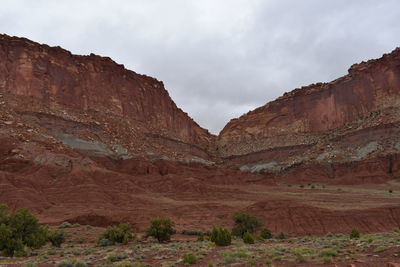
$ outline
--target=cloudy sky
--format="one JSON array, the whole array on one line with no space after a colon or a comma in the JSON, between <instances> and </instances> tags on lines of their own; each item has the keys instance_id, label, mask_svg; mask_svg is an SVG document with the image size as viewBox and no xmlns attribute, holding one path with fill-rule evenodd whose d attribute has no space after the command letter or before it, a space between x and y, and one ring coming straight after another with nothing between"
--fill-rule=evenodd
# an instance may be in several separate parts
<instances>
[{"instance_id":1,"label":"cloudy sky","mask_svg":"<svg viewBox=\"0 0 400 267\"><path fill-rule=\"evenodd\" d=\"M351 64L372 58L376 58L400 45L400 1L396 0L197 0L69 0L62 1L45 0L0 0L0 33L26 37L38 42L61 46L77 54L97 54L110 57L134 71L152 76L163 81L173 100L202 126L217 134L229 120L266 103L288 91L311 83L329 81L345 74Z\"/></svg>"}]
</instances>

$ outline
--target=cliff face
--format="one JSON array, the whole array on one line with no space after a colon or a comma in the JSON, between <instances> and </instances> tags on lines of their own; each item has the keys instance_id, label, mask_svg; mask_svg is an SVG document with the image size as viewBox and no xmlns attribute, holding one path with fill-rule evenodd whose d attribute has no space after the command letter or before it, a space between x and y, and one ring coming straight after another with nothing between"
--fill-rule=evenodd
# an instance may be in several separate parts
<instances>
[{"instance_id":1,"label":"cliff face","mask_svg":"<svg viewBox=\"0 0 400 267\"><path fill-rule=\"evenodd\" d=\"M173 102L164 87L162 82L147 76L138 74L125 68L108 58L94 55L86 56L77 56L59 47L51 47L39 44L23 38L10 37L6 35L0 35L0 93L34 97L50 109L55 110L60 109L60 106L74 110L103 113L122 118L127 118L132 121L138 121L146 126L145 134L147 139L149 132L156 140L167 138L161 142L177 142L181 144L195 145L201 150L210 150L214 137L196 123ZM199 152L201 157L207 157L206 153Z\"/></svg>"},{"instance_id":2,"label":"cliff face","mask_svg":"<svg viewBox=\"0 0 400 267\"><path fill-rule=\"evenodd\" d=\"M400 107L400 49L396 49L390 54L384 55L382 58L354 65L349 70L349 74L332 82L315 84L292 91L273 101L242 116L238 119L231 120L225 127L218 138L217 145L220 156L238 163L244 169L256 171L280 171L299 164L314 162L325 163L362 160L368 157L399 152L400 146L399 135Z\"/></svg>"}]
</instances>

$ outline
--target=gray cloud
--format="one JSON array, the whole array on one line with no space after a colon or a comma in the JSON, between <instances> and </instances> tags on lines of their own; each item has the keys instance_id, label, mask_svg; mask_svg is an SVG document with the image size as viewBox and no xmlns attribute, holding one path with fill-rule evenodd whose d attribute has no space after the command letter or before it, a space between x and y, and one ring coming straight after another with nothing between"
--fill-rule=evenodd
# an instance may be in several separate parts
<instances>
[{"instance_id":1,"label":"gray cloud","mask_svg":"<svg viewBox=\"0 0 400 267\"><path fill-rule=\"evenodd\" d=\"M42 43L61 46L78 54L94 53L111 57L116 61L137 72L153 76L163 81L175 102L202 126L217 134L227 121L261 105L294 88L320 81L329 81L345 74L351 64L372 58L376 58L400 45L399 1L395 0L324 0L273 0L269 1L255 0L152 0L120 0L106 1L76 0L62 1L40 0L3 0L0 12L0 32L29 38Z\"/></svg>"}]
</instances>

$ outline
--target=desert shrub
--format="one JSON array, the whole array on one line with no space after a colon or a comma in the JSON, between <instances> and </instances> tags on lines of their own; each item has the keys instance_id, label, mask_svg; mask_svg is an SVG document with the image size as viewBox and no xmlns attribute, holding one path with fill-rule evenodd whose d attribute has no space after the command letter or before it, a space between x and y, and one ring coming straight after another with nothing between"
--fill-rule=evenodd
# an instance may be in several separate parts
<instances>
[{"instance_id":1,"label":"desert shrub","mask_svg":"<svg viewBox=\"0 0 400 267\"><path fill-rule=\"evenodd\" d=\"M361 237L360 236L360 234L358 230L354 229L353 228L350 234L350 238L352 239Z\"/></svg>"},{"instance_id":2,"label":"desert shrub","mask_svg":"<svg viewBox=\"0 0 400 267\"><path fill-rule=\"evenodd\" d=\"M198 235L197 241L201 242L210 240L210 237L206 235L200 235L199 237Z\"/></svg>"},{"instance_id":3,"label":"desert shrub","mask_svg":"<svg viewBox=\"0 0 400 267\"><path fill-rule=\"evenodd\" d=\"M117 262L125 259L128 257L126 254L111 254L107 256L107 261L113 263L113 262Z\"/></svg>"},{"instance_id":4,"label":"desert shrub","mask_svg":"<svg viewBox=\"0 0 400 267\"><path fill-rule=\"evenodd\" d=\"M338 251L337 250L329 249L325 249L321 251L320 254L321 257L328 256L336 256L338 255Z\"/></svg>"},{"instance_id":5,"label":"desert shrub","mask_svg":"<svg viewBox=\"0 0 400 267\"><path fill-rule=\"evenodd\" d=\"M232 234L235 236L240 237L242 238L245 233L248 232L252 234L253 234L260 228L262 224L259 218L255 216L249 214L243 211L239 211L239 212L235 214L233 218L234 222L234 226L232 230Z\"/></svg>"},{"instance_id":6,"label":"desert shrub","mask_svg":"<svg viewBox=\"0 0 400 267\"><path fill-rule=\"evenodd\" d=\"M128 223L121 223L120 225L111 227L108 227L105 232L101 235L98 243L100 246L104 246L107 244L115 245L117 243L123 244L127 244L133 237L131 230L130 224Z\"/></svg>"},{"instance_id":7,"label":"desert shrub","mask_svg":"<svg viewBox=\"0 0 400 267\"><path fill-rule=\"evenodd\" d=\"M251 233L247 232L243 235L243 239L244 243L249 244L254 244L255 240L254 241L254 237Z\"/></svg>"},{"instance_id":8,"label":"desert shrub","mask_svg":"<svg viewBox=\"0 0 400 267\"><path fill-rule=\"evenodd\" d=\"M391 189L390 188L389 193L393 193L393 190Z\"/></svg>"},{"instance_id":9,"label":"desert shrub","mask_svg":"<svg viewBox=\"0 0 400 267\"><path fill-rule=\"evenodd\" d=\"M272 238L272 234L270 230L266 228L262 229L261 233L261 237L264 239L270 239Z\"/></svg>"},{"instance_id":10,"label":"desert shrub","mask_svg":"<svg viewBox=\"0 0 400 267\"><path fill-rule=\"evenodd\" d=\"M257 260L252 258L247 261L247 266L256 266L257 264Z\"/></svg>"},{"instance_id":11,"label":"desert shrub","mask_svg":"<svg viewBox=\"0 0 400 267\"><path fill-rule=\"evenodd\" d=\"M231 244L232 238L230 233L227 229L223 228L214 228L211 233L210 240L210 241L215 243L218 246L227 246Z\"/></svg>"},{"instance_id":12,"label":"desert shrub","mask_svg":"<svg viewBox=\"0 0 400 267\"><path fill-rule=\"evenodd\" d=\"M382 246L379 246L374 249L374 253L379 253L384 251L388 249L386 246L380 245Z\"/></svg>"},{"instance_id":13,"label":"desert shrub","mask_svg":"<svg viewBox=\"0 0 400 267\"><path fill-rule=\"evenodd\" d=\"M332 259L331 261L331 257L327 256L323 257L323 262L324 264L328 264L331 263Z\"/></svg>"},{"instance_id":14,"label":"desert shrub","mask_svg":"<svg viewBox=\"0 0 400 267\"><path fill-rule=\"evenodd\" d=\"M71 228L74 226L70 223L66 221L67 222L63 222L61 225L60 224L58 228L62 229Z\"/></svg>"},{"instance_id":15,"label":"desert shrub","mask_svg":"<svg viewBox=\"0 0 400 267\"><path fill-rule=\"evenodd\" d=\"M97 245L101 247L111 246L115 244L109 240L105 238L101 238L98 242L98 244Z\"/></svg>"},{"instance_id":16,"label":"desert shrub","mask_svg":"<svg viewBox=\"0 0 400 267\"><path fill-rule=\"evenodd\" d=\"M31 214L27 209L22 209L7 216L8 209L6 205L0 205L0 251L7 256L25 256L24 248L27 247L31 249L36 249L42 247L47 241L47 228L40 225L36 217Z\"/></svg>"},{"instance_id":17,"label":"desert shrub","mask_svg":"<svg viewBox=\"0 0 400 267\"><path fill-rule=\"evenodd\" d=\"M146 236L149 237L149 236L153 237L157 239L159 243L167 241L171 240L170 239L171 235L175 233L174 227L174 223L171 219L167 218L154 218L156 219L151 219L150 223L150 227L146 230Z\"/></svg>"},{"instance_id":18,"label":"desert shrub","mask_svg":"<svg viewBox=\"0 0 400 267\"><path fill-rule=\"evenodd\" d=\"M267 259L264 260L264 264L269 265L273 264L272 263L272 261L271 260L267 258Z\"/></svg>"},{"instance_id":19,"label":"desert shrub","mask_svg":"<svg viewBox=\"0 0 400 267\"><path fill-rule=\"evenodd\" d=\"M48 235L48 239L54 247L61 247L61 244L65 242L65 239L66 235L64 231L56 230L52 230L54 231L49 231Z\"/></svg>"},{"instance_id":20,"label":"desert shrub","mask_svg":"<svg viewBox=\"0 0 400 267\"><path fill-rule=\"evenodd\" d=\"M197 260L197 258L194 254L190 253L186 254L185 254L183 258L183 263L190 265L195 264L196 264Z\"/></svg>"},{"instance_id":21,"label":"desert shrub","mask_svg":"<svg viewBox=\"0 0 400 267\"><path fill-rule=\"evenodd\" d=\"M283 240L286 239L286 235L282 232L281 232L277 235L277 239Z\"/></svg>"},{"instance_id":22,"label":"desert shrub","mask_svg":"<svg viewBox=\"0 0 400 267\"><path fill-rule=\"evenodd\" d=\"M306 261L306 259L303 254L299 253L297 253L295 254L296 260L297 262L301 263L305 263Z\"/></svg>"}]
</instances>

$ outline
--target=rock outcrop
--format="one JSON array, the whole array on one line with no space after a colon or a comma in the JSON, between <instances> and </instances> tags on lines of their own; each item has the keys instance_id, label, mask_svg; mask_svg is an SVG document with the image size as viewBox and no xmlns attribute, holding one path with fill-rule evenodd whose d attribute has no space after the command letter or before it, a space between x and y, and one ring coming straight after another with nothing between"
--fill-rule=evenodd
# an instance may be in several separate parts
<instances>
[{"instance_id":1,"label":"rock outcrop","mask_svg":"<svg viewBox=\"0 0 400 267\"><path fill-rule=\"evenodd\" d=\"M282 173L305 165L313 165L312 169L329 169L333 166L342 166L347 162L356 162L379 157L388 157L382 165L385 175L391 177L400 175L398 168L399 163L398 156L393 155L400 153L400 48L381 58L354 65L349 69L349 74L332 82L315 84L286 93L281 97L236 119L231 120L220 133L217 143L218 151L223 158L238 165L241 169L256 172ZM333 178L341 174L321 175L321 177Z\"/></svg>"},{"instance_id":2,"label":"rock outcrop","mask_svg":"<svg viewBox=\"0 0 400 267\"><path fill-rule=\"evenodd\" d=\"M181 156L195 156L205 159L209 159L208 151L212 151L214 137L192 120L189 116L176 106L165 89L163 83L153 78L125 69L123 65L117 64L109 58L94 55L84 56L75 55L59 47L51 47L39 44L24 38L18 38L0 34L0 93L35 98L50 111L56 113L68 108L75 111L105 114L129 122L125 131L131 134L124 139L136 139L136 144L125 141L126 150L135 154L152 153L170 156L175 159L174 151L184 151ZM144 148L142 144L154 144L161 149L170 151L159 151L150 145ZM118 135L127 135L127 133L122 133Z\"/></svg>"}]
</instances>

